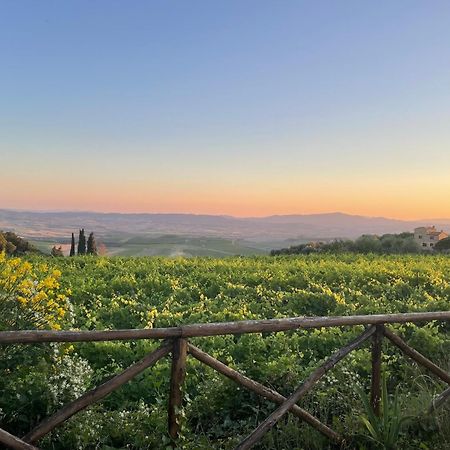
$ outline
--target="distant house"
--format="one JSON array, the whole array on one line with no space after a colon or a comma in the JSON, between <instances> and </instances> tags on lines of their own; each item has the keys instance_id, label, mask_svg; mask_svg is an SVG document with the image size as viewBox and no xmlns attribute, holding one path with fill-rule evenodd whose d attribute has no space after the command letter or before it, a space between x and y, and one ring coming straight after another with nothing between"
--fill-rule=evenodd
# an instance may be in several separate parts
<instances>
[{"instance_id":1,"label":"distant house","mask_svg":"<svg viewBox=\"0 0 450 450\"><path fill-rule=\"evenodd\" d=\"M443 231L438 231L435 226L430 226L426 227L419 227L414 229L414 239L420 247L426 250L432 250L436 243L443 239L447 238L449 235Z\"/></svg>"}]
</instances>

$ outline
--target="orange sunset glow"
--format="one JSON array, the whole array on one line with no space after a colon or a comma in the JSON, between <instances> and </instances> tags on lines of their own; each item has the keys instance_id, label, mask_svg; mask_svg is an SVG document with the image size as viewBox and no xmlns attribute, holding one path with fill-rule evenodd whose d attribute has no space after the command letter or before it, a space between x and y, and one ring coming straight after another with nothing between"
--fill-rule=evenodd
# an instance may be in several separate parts
<instances>
[{"instance_id":1,"label":"orange sunset glow","mask_svg":"<svg viewBox=\"0 0 450 450\"><path fill-rule=\"evenodd\" d=\"M222 214L246 217L253 216L265 216L277 214L303 214L341 211L351 214L374 216L383 216L402 219L414 219L450 217L450 204L445 200L450 189L450 179L434 180L430 183L423 176L423 180L415 179L413 183L400 183L396 180L386 180L381 184L373 180L349 179L346 183L339 180L313 179L275 183L266 186L262 180L258 183L236 182L228 184L222 181L190 182L151 183L146 181L124 183L104 182L87 182L82 189L74 189L61 179L56 190L53 182L49 184L42 180L38 183L27 181L21 183L21 189L8 191L8 198L3 199L3 206L9 208L45 210L75 210L109 212L156 212L163 213L174 212L204 214ZM432 184L435 194L430 196L427 189ZM9 183L3 179L2 183Z\"/></svg>"}]
</instances>

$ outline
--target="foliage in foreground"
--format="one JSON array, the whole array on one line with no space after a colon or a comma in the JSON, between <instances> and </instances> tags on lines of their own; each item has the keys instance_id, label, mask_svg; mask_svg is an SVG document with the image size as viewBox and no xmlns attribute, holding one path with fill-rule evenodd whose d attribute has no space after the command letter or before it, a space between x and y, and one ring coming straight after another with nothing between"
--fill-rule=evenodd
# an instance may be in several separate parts
<instances>
[{"instance_id":1,"label":"foliage in foreground","mask_svg":"<svg viewBox=\"0 0 450 450\"><path fill-rule=\"evenodd\" d=\"M391 398L388 393L386 377L385 374L382 378L382 384L380 404L380 414L377 415L372 406L368 395L364 391L359 390L360 395L364 408L364 414L361 415L361 420L368 432L367 438L378 447L387 450L395 450L398 446L402 431L406 423L413 418L402 414L400 405L399 386L396 386L394 395Z\"/></svg>"},{"instance_id":2,"label":"foliage in foreground","mask_svg":"<svg viewBox=\"0 0 450 450\"><path fill-rule=\"evenodd\" d=\"M102 329L170 326L186 323L313 315L338 315L437 310L448 310L450 294L450 258L431 256L367 256L343 254L339 256L317 255L289 258L172 259L158 258L68 258L51 260L53 267L45 266L49 260L35 257L18 263L29 265L26 276L36 287L53 272L58 282L46 291L48 296L69 295L71 303L64 306L65 313L55 321L39 322L40 327L74 327L88 329ZM1 426L20 435L45 416L90 387L94 387L154 349L157 344L149 341L26 347L29 355L18 345L7 359L1 358ZM166 358L94 407L73 418L40 443L41 447L51 449L78 448L165 448L169 442L166 433L166 410L170 365ZM194 339L193 343L231 366L287 395L328 355L361 332L361 327L354 327ZM273 410L272 404L242 389L196 361L189 359L185 388L184 418L180 447L187 449L231 448ZM348 444L377 448L373 444L360 442L358 436L365 431L360 419L365 410L357 389L369 391L370 352L362 348L351 354L322 380L315 390L302 401L302 406L338 431L354 438ZM444 386L430 378L424 378L420 370L385 343L383 350L383 365L389 378L389 391L399 385L397 394L402 411L427 401ZM397 328L413 346L445 368L449 367L450 341L448 324L431 323L425 326L403 325ZM263 440L260 449L315 449L332 448L328 441L306 425L289 416ZM449 420L449 410L444 408L438 415L410 426L400 438L402 447L444 449L450 445L450 431L442 424ZM2 296L14 273L8 269L12 260L3 260L0 289ZM8 299L21 304L19 291L9 291ZM20 323L22 328L34 326L32 322Z\"/></svg>"}]
</instances>

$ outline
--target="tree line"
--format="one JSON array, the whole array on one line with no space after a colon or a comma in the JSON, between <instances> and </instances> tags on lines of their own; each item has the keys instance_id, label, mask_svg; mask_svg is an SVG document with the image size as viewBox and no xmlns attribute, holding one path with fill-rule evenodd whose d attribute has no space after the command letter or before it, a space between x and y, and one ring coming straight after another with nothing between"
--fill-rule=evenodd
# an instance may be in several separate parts
<instances>
[{"instance_id":1,"label":"tree line","mask_svg":"<svg viewBox=\"0 0 450 450\"><path fill-rule=\"evenodd\" d=\"M358 253L396 254L419 253L423 252L421 248L415 241L413 233L405 232L400 234L368 235L363 235L355 240L336 240L325 242L311 242L285 248L273 250L269 253L273 256L280 255L320 253L321 252L328 253L347 253L345 252ZM436 247L437 251L440 248Z\"/></svg>"},{"instance_id":2,"label":"tree line","mask_svg":"<svg viewBox=\"0 0 450 450\"><path fill-rule=\"evenodd\" d=\"M84 228L79 230L78 243L76 243L74 233L72 233L71 240L71 246L69 256L72 257L77 255L81 256L85 255L89 255L98 256L98 251L97 246L93 232L91 232L86 240L85 232ZM55 245L52 249L51 254L53 256L64 256L61 246L57 247Z\"/></svg>"}]
</instances>

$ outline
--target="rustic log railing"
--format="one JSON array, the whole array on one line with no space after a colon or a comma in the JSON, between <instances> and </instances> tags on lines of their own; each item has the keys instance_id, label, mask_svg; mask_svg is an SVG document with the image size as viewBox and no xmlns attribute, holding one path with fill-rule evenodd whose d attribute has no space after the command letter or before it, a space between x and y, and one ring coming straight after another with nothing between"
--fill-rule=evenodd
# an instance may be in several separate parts
<instances>
[{"instance_id":1,"label":"rustic log railing","mask_svg":"<svg viewBox=\"0 0 450 450\"><path fill-rule=\"evenodd\" d=\"M40 330L0 332L0 345L13 344L29 344L47 342L82 342L147 339L165 339L158 348L120 373L65 406L50 417L44 420L22 438L15 436L0 428L0 443L12 449L38 449L33 444L75 414L103 398L170 353L172 359L168 414L168 426L169 434L175 447L180 428L180 411L183 399L181 387L185 377L186 360L189 355L244 387L279 405L258 427L237 446L236 450L251 449L288 411L303 420L333 441L343 442L344 438L318 419L297 405L298 401L313 388L323 375L351 352L371 339L372 357L371 401L375 413L379 415L381 394L381 363L382 341L384 337L410 358L430 371L449 386L433 400L429 410L431 412L443 405L450 397L450 374L422 355L386 326L388 324L412 323L450 320L450 311L434 312L327 317L308 317L201 324L193 324L177 327L130 330L88 331L54 331ZM276 391L247 377L189 343L188 338L232 334L256 333L356 325L365 325L365 331L352 341L332 354L328 359L308 376L289 397L285 397Z\"/></svg>"}]
</instances>

